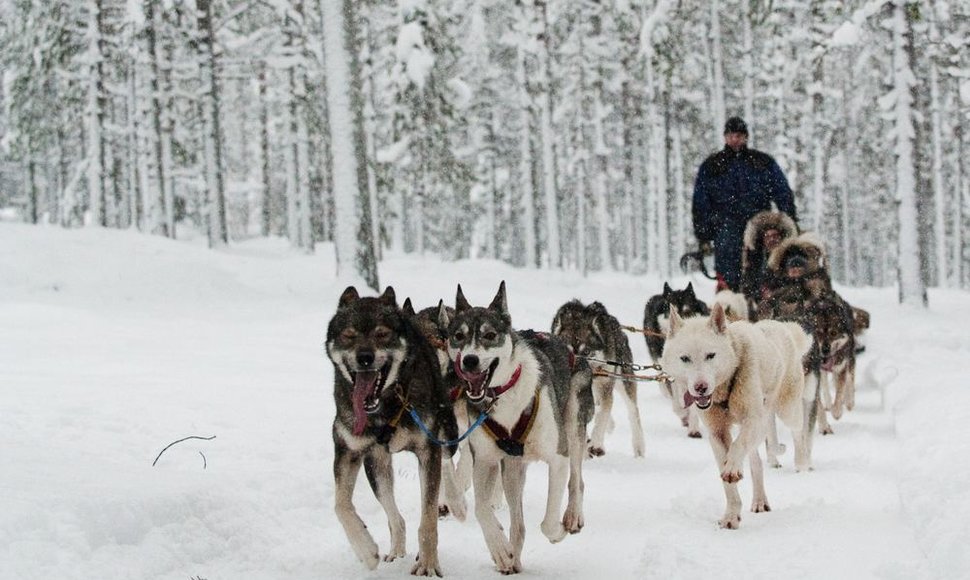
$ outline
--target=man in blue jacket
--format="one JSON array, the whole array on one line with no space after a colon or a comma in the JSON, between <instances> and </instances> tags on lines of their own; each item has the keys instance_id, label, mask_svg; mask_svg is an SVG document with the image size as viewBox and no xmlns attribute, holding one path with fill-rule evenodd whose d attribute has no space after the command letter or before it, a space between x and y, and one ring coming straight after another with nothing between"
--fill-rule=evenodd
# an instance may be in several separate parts
<instances>
[{"instance_id":1,"label":"man in blue jacket","mask_svg":"<svg viewBox=\"0 0 970 580\"><path fill-rule=\"evenodd\" d=\"M747 147L748 132L745 122L739 117L732 117L727 121L724 131L725 148L705 159L699 169L694 188L692 213L695 237L704 249L713 243L719 290L726 288L736 291L740 290L743 233L748 220L760 211L771 209L772 203L797 222L792 192L782 170L770 155Z\"/></svg>"}]
</instances>

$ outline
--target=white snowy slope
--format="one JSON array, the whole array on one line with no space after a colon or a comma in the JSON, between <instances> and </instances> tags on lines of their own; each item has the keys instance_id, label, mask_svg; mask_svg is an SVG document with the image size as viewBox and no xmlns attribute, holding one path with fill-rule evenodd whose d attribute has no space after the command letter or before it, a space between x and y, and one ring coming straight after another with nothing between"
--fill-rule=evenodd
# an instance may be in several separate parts
<instances>
[{"instance_id":1,"label":"white snowy slope","mask_svg":"<svg viewBox=\"0 0 970 580\"><path fill-rule=\"evenodd\" d=\"M194 244L111 230L69 230L0 224L0 580L59 579L239 579L407 578L416 548L418 485L414 459L404 454L396 458L397 498L409 526L408 558L367 571L354 557L333 512L331 367L323 350L325 329L347 280L333 279L333 246L321 245L315 257L292 253L283 240L256 240L214 252ZM964 459L970 456L970 331L970 293L932 290L928 312L899 308L895 289L845 288L844 296L873 313L867 352L860 359L858 407L834 425L836 434L815 440L815 472L794 473L789 450L782 468L765 474L772 513L744 514L740 531L717 530L716 521L723 509L722 489L707 441L688 439L654 383L643 384L639 399L647 437L647 457L633 460L624 405L617 400L606 456L586 463L586 529L553 546L539 532L547 476L541 464L530 467L526 495L525 578L956 578L970 575L970 471ZM452 300L459 281L472 304L487 304L504 278L514 324L546 330L557 307L568 299L599 300L625 324L640 325L644 303L663 281L643 276L521 270L494 262L392 256L380 265L381 281L421 306ZM439 549L444 573L451 578L497 577L472 514L467 521L441 520ZM383 550L389 546L386 519L362 478L356 496L357 507ZM642 338L630 336L636 360L648 362ZM180 442L151 464L166 445L185 436L213 437ZM703 298L711 298L710 283L696 277ZM748 478L741 486L746 503L751 497Z\"/></svg>"}]
</instances>

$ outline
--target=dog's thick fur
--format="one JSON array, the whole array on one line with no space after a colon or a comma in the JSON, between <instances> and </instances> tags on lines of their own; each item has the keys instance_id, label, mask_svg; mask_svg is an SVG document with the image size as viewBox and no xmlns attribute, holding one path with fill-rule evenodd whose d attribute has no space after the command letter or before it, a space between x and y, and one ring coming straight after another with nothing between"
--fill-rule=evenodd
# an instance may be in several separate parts
<instances>
[{"instance_id":1,"label":"dog's thick fur","mask_svg":"<svg viewBox=\"0 0 970 580\"><path fill-rule=\"evenodd\" d=\"M782 242L769 254L768 263L769 278L766 283L768 292L773 293L778 289L796 281L803 285L813 298L817 298L833 289L827 268L827 258L823 242L813 232L805 232L796 237L787 239ZM794 274L787 268L788 261L798 256L804 260L805 266L798 272Z\"/></svg>"},{"instance_id":2,"label":"dog's thick fur","mask_svg":"<svg viewBox=\"0 0 970 580\"><path fill-rule=\"evenodd\" d=\"M766 279L768 275L767 262L770 251L764 245L763 234L770 229L777 230L782 241L798 236L798 229L795 223L787 214L777 211L769 210L758 213L749 220L744 231L743 240L741 287L743 294L751 301L756 303L762 299Z\"/></svg>"},{"instance_id":3,"label":"dog's thick fur","mask_svg":"<svg viewBox=\"0 0 970 580\"><path fill-rule=\"evenodd\" d=\"M584 360L588 357L601 361L607 360L631 364L633 359L628 339L616 318L612 316L599 301L584 306L579 300L572 300L559 308L554 317L551 328L552 333L562 339L576 356ZM588 449L589 456L601 456L605 454L604 438L611 421L614 388L618 378L597 376L593 380L593 394L597 409L594 417L592 434ZM644 435L637 403L637 384L632 380L623 380L623 391L631 427L633 452L635 457L644 457ZM620 365L610 365L590 360L589 365L594 371L600 369L616 373L630 372Z\"/></svg>"},{"instance_id":4,"label":"dog's thick fur","mask_svg":"<svg viewBox=\"0 0 970 580\"><path fill-rule=\"evenodd\" d=\"M665 281L662 293L652 296L645 305L644 318L645 339L651 359L656 363L660 361L664 347L665 335L669 329L669 317L671 311L676 311L681 318L709 315L710 311L707 304L697 298L691 282L682 290L673 290ZM661 393L671 401L672 410L680 418L682 425L688 429L688 436L692 438L700 438L699 419L695 408L683 405L682 393L677 392L678 386L660 382Z\"/></svg>"},{"instance_id":5,"label":"dog's thick fur","mask_svg":"<svg viewBox=\"0 0 970 580\"><path fill-rule=\"evenodd\" d=\"M416 313L409 297L401 308L405 314L409 315L417 328L435 348L439 363L440 372L446 392L457 397L457 378L447 350L447 329L449 322L455 315L454 309L445 305L442 299L437 306L424 308ZM469 441L465 439L459 443L459 452L456 463L446 459L443 465L443 474L448 475L447 469L454 469L455 484L460 494L460 500L456 501L447 495L440 498L438 504L440 517L455 515L457 519L464 520L467 505L464 499L465 494L471 486L472 468L472 459ZM453 406L459 433L464 433L471 427L466 405L462 402ZM502 505L502 486L497 484L492 502L498 507Z\"/></svg>"},{"instance_id":6,"label":"dog's thick fur","mask_svg":"<svg viewBox=\"0 0 970 580\"><path fill-rule=\"evenodd\" d=\"M387 515L392 546L383 559L389 561L405 556L405 522L395 504L391 454L406 450L417 455L422 494L418 557L411 573L417 575L442 575L438 559L437 504L442 475L442 448L430 441L407 413L407 407L413 408L431 431L447 441L457 437L457 426L441 381L436 355L429 343L397 305L393 289L389 286L379 298L360 297L355 287L348 287L341 296L336 313L328 325L326 346L328 355L334 365L336 414L333 425L336 514L358 559L371 569L376 567L380 559L377 545L356 511L352 500L359 469L363 465L370 486ZM447 493L458 495L453 480L446 483Z\"/></svg>"},{"instance_id":7,"label":"dog's thick fur","mask_svg":"<svg viewBox=\"0 0 970 580\"><path fill-rule=\"evenodd\" d=\"M723 289L715 293L714 300L715 303L721 304L729 321L750 320L749 311L748 300L743 294L726 289Z\"/></svg>"},{"instance_id":8,"label":"dog's thick fur","mask_svg":"<svg viewBox=\"0 0 970 580\"><path fill-rule=\"evenodd\" d=\"M796 469L810 468L803 431L805 398L802 359L811 346L811 338L797 324L765 321L754 324L744 321L729 323L721 306L715 303L710 316L683 320L675 314L671 315L670 327L662 358L663 369L684 387L684 403L698 406L710 433L710 442L724 487L727 507L719 523L723 528L736 529L740 523L741 500L736 483L742 478L744 458L748 457L753 479L752 512L770 511L764 486L763 467L758 451L760 442L764 441L771 413L775 412L792 431L796 449ZM737 438L732 440L731 425L740 427Z\"/></svg>"},{"instance_id":9,"label":"dog's thick fur","mask_svg":"<svg viewBox=\"0 0 970 580\"><path fill-rule=\"evenodd\" d=\"M555 337L515 331L511 326L504 281L488 308L470 306L459 287L456 297L456 314L448 328L448 350L460 379L464 382L463 400L469 405L469 416L489 408L489 417L510 434L528 409L533 409L532 426L520 448L521 455L513 455L508 439L496 440L484 426L469 436L474 459L473 474L476 513L490 554L498 570L505 575L522 571L521 555L524 543L523 493L526 464L540 459L549 465L549 481L545 515L540 527L544 535L553 543L563 540L568 533L578 533L584 524L582 505L583 486L581 469L585 451L586 422L592 414L592 398L589 393L590 375L570 373L568 348ZM494 483L501 476L510 513L509 537L505 535L489 500ZM570 491L565 514L559 515L568 480ZM493 388L513 385L499 395Z\"/></svg>"}]
</instances>

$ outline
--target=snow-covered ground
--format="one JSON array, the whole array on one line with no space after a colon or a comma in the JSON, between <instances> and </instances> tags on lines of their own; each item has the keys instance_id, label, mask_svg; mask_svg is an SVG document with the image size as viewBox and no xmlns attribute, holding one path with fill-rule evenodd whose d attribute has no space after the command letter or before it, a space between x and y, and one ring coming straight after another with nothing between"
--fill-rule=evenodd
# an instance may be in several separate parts
<instances>
[{"instance_id":1,"label":"snow-covered ground","mask_svg":"<svg viewBox=\"0 0 970 580\"><path fill-rule=\"evenodd\" d=\"M0 223L0 579L239 579L406 578L416 546L418 483L413 457L395 458L399 503L408 523L411 557L368 571L356 561L333 513L331 367L323 350L325 326L347 281L335 279L331 246L321 245L313 257L291 252L283 240L258 240L211 252L200 245L111 230L66 230ZM894 289L844 288L844 296L873 313L867 353L860 358L858 407L834 425L836 434L815 440L815 472L795 474L788 451L782 468L765 474L772 513L744 515L740 531L716 529L723 506L722 490L707 441L688 439L654 383L643 384L640 399L648 446L646 459L633 460L622 401L614 410L616 429L607 438L608 455L586 463L586 529L553 546L537 530L544 502L545 469L532 466L526 491L525 577L545 578L953 578L970 576L970 467L970 380L970 293L932 290L928 312L898 307ZM571 298L602 301L623 323L639 326L646 298L659 291L663 280L643 276L519 270L497 262L390 256L380 267L381 281L421 306L452 300L459 281L473 304L485 305L505 278L515 326L546 329L558 305ZM441 520L439 548L444 572L450 578L497 577L473 515L467 521ZM389 545L385 516L363 480L355 497L359 510L383 549ZM631 335L635 359L647 362L645 343ZM153 462L164 446L185 436L215 437L178 443ZM702 297L711 298L710 283L698 278ZM749 478L741 484L746 503L750 497Z\"/></svg>"}]
</instances>

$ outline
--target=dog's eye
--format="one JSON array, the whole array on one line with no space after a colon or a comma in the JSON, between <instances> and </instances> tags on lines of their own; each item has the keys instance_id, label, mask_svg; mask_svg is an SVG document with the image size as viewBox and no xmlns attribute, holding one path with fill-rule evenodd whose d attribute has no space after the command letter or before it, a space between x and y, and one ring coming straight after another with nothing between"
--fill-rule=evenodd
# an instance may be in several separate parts
<instances>
[{"instance_id":1,"label":"dog's eye","mask_svg":"<svg viewBox=\"0 0 970 580\"><path fill-rule=\"evenodd\" d=\"M379 341L384 341L390 338L392 333L390 329L384 326L380 326L375 329L374 334L375 339Z\"/></svg>"},{"instance_id":2,"label":"dog's eye","mask_svg":"<svg viewBox=\"0 0 970 580\"><path fill-rule=\"evenodd\" d=\"M482 334L483 338L487 341L494 341L497 337L497 333L493 331L489 331Z\"/></svg>"},{"instance_id":3,"label":"dog's eye","mask_svg":"<svg viewBox=\"0 0 970 580\"><path fill-rule=\"evenodd\" d=\"M350 341L354 340L357 336L357 331L352 328L348 328L341 331L340 338L345 341Z\"/></svg>"},{"instance_id":4,"label":"dog's eye","mask_svg":"<svg viewBox=\"0 0 970 580\"><path fill-rule=\"evenodd\" d=\"M456 332L452 337L453 341L459 342L464 341L465 337L465 334L461 332Z\"/></svg>"},{"instance_id":5,"label":"dog's eye","mask_svg":"<svg viewBox=\"0 0 970 580\"><path fill-rule=\"evenodd\" d=\"M691 358L690 357L686 355L682 355L680 358L680 360L684 363L689 363L691 362Z\"/></svg>"},{"instance_id":6,"label":"dog's eye","mask_svg":"<svg viewBox=\"0 0 970 580\"><path fill-rule=\"evenodd\" d=\"M705 360L711 360L715 358L715 353L709 353L705 356Z\"/></svg>"}]
</instances>

